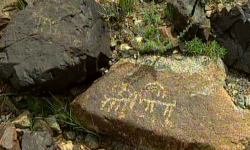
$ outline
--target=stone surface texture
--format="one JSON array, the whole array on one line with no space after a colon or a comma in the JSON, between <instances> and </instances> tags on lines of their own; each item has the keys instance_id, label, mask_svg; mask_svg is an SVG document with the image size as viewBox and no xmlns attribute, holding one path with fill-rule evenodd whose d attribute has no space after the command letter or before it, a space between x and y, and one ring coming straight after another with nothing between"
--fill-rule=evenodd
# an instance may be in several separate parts
<instances>
[{"instance_id":1,"label":"stone surface texture","mask_svg":"<svg viewBox=\"0 0 250 150\"><path fill-rule=\"evenodd\" d=\"M247 73L250 73L250 48L249 44L250 34L250 2L249 2L241 4L228 9L224 6L221 10L214 13L211 18L211 25L213 33L218 41L227 49L227 54L224 59L224 62L229 66Z\"/></svg>"},{"instance_id":2,"label":"stone surface texture","mask_svg":"<svg viewBox=\"0 0 250 150\"><path fill-rule=\"evenodd\" d=\"M51 0L49 3L45 0L38 0L33 3L33 6L28 6L17 14L13 18L5 29L5 33L1 40L0 65L0 78L8 79L15 88L21 91L39 91L46 90L57 91L68 87L83 81L94 79L100 75L99 70L102 67L108 64L108 58L110 54L109 41L109 37L106 33L104 20L101 14L102 10L100 6L95 1L89 0Z\"/></svg>"},{"instance_id":3,"label":"stone surface texture","mask_svg":"<svg viewBox=\"0 0 250 150\"><path fill-rule=\"evenodd\" d=\"M225 70L217 65L221 62L215 62L206 57L194 57L172 56L168 58L152 56L139 58L137 61L130 59L123 59L113 65L108 73L97 81L85 92L77 97L71 105L72 112L79 122L89 129L101 133L132 143L140 147L140 145L157 149L175 150L180 149L217 149L222 150L229 149L234 150L239 149L243 149L247 143L246 138L250 135L249 130L249 126L242 113L237 110L228 94L223 87L223 82L225 79Z\"/></svg>"},{"instance_id":4,"label":"stone surface texture","mask_svg":"<svg viewBox=\"0 0 250 150\"><path fill-rule=\"evenodd\" d=\"M210 21L207 17L206 19L205 8L205 4L203 1L197 0L184 0L186 1L180 0L169 0L169 3L167 4L167 8L173 16L173 18L168 18L168 22L169 20L174 26L174 30L177 31L177 34L180 35L184 32L190 24L192 19L192 24L185 34L185 38L187 39L191 39L197 36L205 40L207 40L209 36L210 30Z\"/></svg>"},{"instance_id":5,"label":"stone surface texture","mask_svg":"<svg viewBox=\"0 0 250 150\"><path fill-rule=\"evenodd\" d=\"M21 143L22 150L56 150L56 145L51 136L48 132L44 132L28 131L23 131L23 133Z\"/></svg>"},{"instance_id":6,"label":"stone surface texture","mask_svg":"<svg viewBox=\"0 0 250 150\"><path fill-rule=\"evenodd\" d=\"M31 113L27 110L25 111L13 120L12 122L15 126L15 127L23 129L24 128L28 128L32 125L30 121L31 119Z\"/></svg>"},{"instance_id":7,"label":"stone surface texture","mask_svg":"<svg viewBox=\"0 0 250 150\"><path fill-rule=\"evenodd\" d=\"M0 124L0 150L21 150L19 144L19 142L17 138L17 134L16 129L11 123L6 123L8 124Z\"/></svg>"}]
</instances>

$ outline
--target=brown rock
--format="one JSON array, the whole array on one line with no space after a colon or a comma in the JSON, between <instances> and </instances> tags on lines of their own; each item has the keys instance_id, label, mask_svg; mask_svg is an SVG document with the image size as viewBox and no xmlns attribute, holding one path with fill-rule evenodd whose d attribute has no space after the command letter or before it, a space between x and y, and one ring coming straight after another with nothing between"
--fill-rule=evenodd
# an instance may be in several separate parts
<instances>
[{"instance_id":1,"label":"brown rock","mask_svg":"<svg viewBox=\"0 0 250 150\"><path fill-rule=\"evenodd\" d=\"M235 107L231 99L221 84L225 77L225 73L223 69L216 66L214 62L205 57L185 57L176 59L173 57L168 58L158 57L146 57L137 61L137 64L130 60L123 60L116 63L106 75L95 83L84 93L77 97L71 105L73 114L81 124L91 130L128 141L136 145L142 145L166 150L189 149L207 149L236 150L245 148L243 142L249 135L249 127Z\"/></svg>"},{"instance_id":2,"label":"brown rock","mask_svg":"<svg viewBox=\"0 0 250 150\"><path fill-rule=\"evenodd\" d=\"M0 125L0 150L21 150L19 144L19 142L17 138L16 128L11 124L7 123L9 124L4 125Z\"/></svg>"}]
</instances>

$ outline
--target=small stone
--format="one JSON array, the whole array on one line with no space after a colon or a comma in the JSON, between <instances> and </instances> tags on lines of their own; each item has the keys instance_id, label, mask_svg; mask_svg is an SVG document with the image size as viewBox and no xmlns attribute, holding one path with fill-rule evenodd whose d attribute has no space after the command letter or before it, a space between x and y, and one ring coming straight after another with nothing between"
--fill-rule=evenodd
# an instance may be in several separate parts
<instances>
[{"instance_id":1,"label":"small stone","mask_svg":"<svg viewBox=\"0 0 250 150\"><path fill-rule=\"evenodd\" d=\"M143 37L136 37L135 40L137 43L141 43L143 41Z\"/></svg>"},{"instance_id":2,"label":"small stone","mask_svg":"<svg viewBox=\"0 0 250 150\"><path fill-rule=\"evenodd\" d=\"M220 11L224 8L224 4L221 3L217 5L218 10Z\"/></svg>"},{"instance_id":3,"label":"small stone","mask_svg":"<svg viewBox=\"0 0 250 150\"><path fill-rule=\"evenodd\" d=\"M177 54L178 52L179 51L175 50L174 49L173 54Z\"/></svg>"},{"instance_id":4,"label":"small stone","mask_svg":"<svg viewBox=\"0 0 250 150\"><path fill-rule=\"evenodd\" d=\"M111 47L116 47L117 45L117 41L113 40L112 40L110 44Z\"/></svg>"},{"instance_id":5,"label":"small stone","mask_svg":"<svg viewBox=\"0 0 250 150\"><path fill-rule=\"evenodd\" d=\"M93 149L97 149L99 147L99 143L97 137L93 135L89 134L87 134L87 137L86 135L84 143L88 148Z\"/></svg>"},{"instance_id":6,"label":"small stone","mask_svg":"<svg viewBox=\"0 0 250 150\"><path fill-rule=\"evenodd\" d=\"M123 51L132 49L132 47L131 47L127 44L121 44L120 46L120 50Z\"/></svg>"},{"instance_id":7,"label":"small stone","mask_svg":"<svg viewBox=\"0 0 250 150\"><path fill-rule=\"evenodd\" d=\"M37 119L37 121L36 119L33 126L33 130L35 131L48 132L52 137L53 135L53 131L50 127L45 121L41 119Z\"/></svg>"},{"instance_id":8,"label":"small stone","mask_svg":"<svg viewBox=\"0 0 250 150\"><path fill-rule=\"evenodd\" d=\"M237 90L233 90L232 93L234 95L235 95L239 92Z\"/></svg>"},{"instance_id":9,"label":"small stone","mask_svg":"<svg viewBox=\"0 0 250 150\"><path fill-rule=\"evenodd\" d=\"M68 132L64 132L64 134L67 140L74 140L76 137L76 133L72 131L66 131Z\"/></svg>"},{"instance_id":10,"label":"small stone","mask_svg":"<svg viewBox=\"0 0 250 150\"><path fill-rule=\"evenodd\" d=\"M232 5L228 4L226 4L226 8L228 12L232 9Z\"/></svg>"},{"instance_id":11,"label":"small stone","mask_svg":"<svg viewBox=\"0 0 250 150\"><path fill-rule=\"evenodd\" d=\"M27 110L25 111L12 121L12 122L15 126L17 128L22 128L20 129L29 128L31 126L31 122L30 121L31 117L31 113Z\"/></svg>"},{"instance_id":12,"label":"small stone","mask_svg":"<svg viewBox=\"0 0 250 150\"><path fill-rule=\"evenodd\" d=\"M56 120L56 117L55 116L52 116L45 118L45 120L53 131L54 131L58 134L62 133L62 131L59 125Z\"/></svg>"},{"instance_id":13,"label":"small stone","mask_svg":"<svg viewBox=\"0 0 250 150\"><path fill-rule=\"evenodd\" d=\"M144 24L143 20L135 20L134 23L136 26L143 26Z\"/></svg>"},{"instance_id":14,"label":"small stone","mask_svg":"<svg viewBox=\"0 0 250 150\"><path fill-rule=\"evenodd\" d=\"M74 150L74 145L72 141L68 141L64 142L61 142L57 143L60 149L61 150Z\"/></svg>"},{"instance_id":15,"label":"small stone","mask_svg":"<svg viewBox=\"0 0 250 150\"><path fill-rule=\"evenodd\" d=\"M212 10L208 10L210 11L206 11L206 15L209 19L210 18L213 12Z\"/></svg>"},{"instance_id":16,"label":"small stone","mask_svg":"<svg viewBox=\"0 0 250 150\"><path fill-rule=\"evenodd\" d=\"M7 122L11 116L13 114L11 113L7 115L1 115L1 119L3 122Z\"/></svg>"}]
</instances>

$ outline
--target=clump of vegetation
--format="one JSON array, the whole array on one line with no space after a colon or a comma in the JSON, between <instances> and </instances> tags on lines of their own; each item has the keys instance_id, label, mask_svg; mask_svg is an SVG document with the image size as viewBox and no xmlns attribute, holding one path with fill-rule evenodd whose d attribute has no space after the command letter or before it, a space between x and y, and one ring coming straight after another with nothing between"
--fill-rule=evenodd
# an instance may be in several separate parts
<instances>
[{"instance_id":1,"label":"clump of vegetation","mask_svg":"<svg viewBox=\"0 0 250 150\"><path fill-rule=\"evenodd\" d=\"M16 7L17 8L20 10L22 10L28 5L26 1L24 0L17 0Z\"/></svg>"},{"instance_id":2,"label":"clump of vegetation","mask_svg":"<svg viewBox=\"0 0 250 150\"><path fill-rule=\"evenodd\" d=\"M64 105L63 101L62 101L58 99L53 95L52 95L54 99L53 102L51 100L47 99L45 99L49 105L48 105L51 110L53 114L54 115L56 116L56 120L57 120L61 127L67 127L73 130L81 131L92 134L93 135L98 136L98 133L93 131L89 130L83 126L72 116L71 111L69 107L70 100L68 98L68 103L67 101Z\"/></svg>"},{"instance_id":3,"label":"clump of vegetation","mask_svg":"<svg viewBox=\"0 0 250 150\"><path fill-rule=\"evenodd\" d=\"M216 40L205 43L203 43L201 39L197 38L194 38L193 40L185 42L185 46L188 53L194 55L204 55L208 56L212 58L221 58L226 54L226 50L215 41Z\"/></svg>"}]
</instances>

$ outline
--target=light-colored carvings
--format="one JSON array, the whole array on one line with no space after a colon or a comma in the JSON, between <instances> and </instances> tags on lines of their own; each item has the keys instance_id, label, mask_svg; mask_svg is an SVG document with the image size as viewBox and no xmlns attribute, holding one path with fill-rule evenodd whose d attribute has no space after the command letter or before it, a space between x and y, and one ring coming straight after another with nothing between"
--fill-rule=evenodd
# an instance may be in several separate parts
<instances>
[{"instance_id":1,"label":"light-colored carvings","mask_svg":"<svg viewBox=\"0 0 250 150\"><path fill-rule=\"evenodd\" d=\"M101 110L107 110L107 112L110 112L111 110L115 111L119 114L124 112L126 110L130 109L132 110L136 104L137 104L143 108L145 112L153 113L155 109L159 108L164 109L163 113L162 115L166 117L165 121L165 125L167 125L171 126L170 118L173 111L174 107L176 107L176 101L175 101L171 103L164 102L167 97L166 91L165 91L163 86L157 82L152 82L154 83L150 83L145 86L140 90L139 91L134 89L133 86L123 83L125 84L115 86L112 90L112 93L118 93L111 97L104 95L105 100L103 102L102 100ZM155 93L154 96L151 94Z\"/></svg>"}]
</instances>

